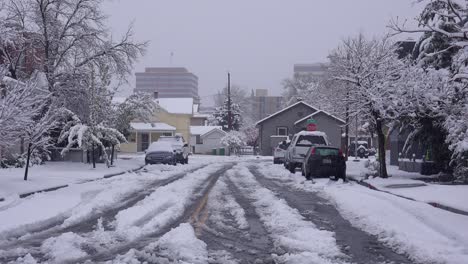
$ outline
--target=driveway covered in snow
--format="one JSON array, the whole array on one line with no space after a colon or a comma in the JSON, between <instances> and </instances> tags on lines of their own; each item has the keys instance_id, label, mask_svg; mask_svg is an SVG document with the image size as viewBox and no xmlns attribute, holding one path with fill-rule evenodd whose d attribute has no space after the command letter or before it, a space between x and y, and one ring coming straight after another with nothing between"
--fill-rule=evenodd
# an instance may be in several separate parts
<instances>
[{"instance_id":1,"label":"driveway covered in snow","mask_svg":"<svg viewBox=\"0 0 468 264\"><path fill-rule=\"evenodd\" d=\"M146 166L142 170L110 178L74 185L54 192L39 194L5 205L0 204L0 263L7 263L468 263L468 218L412 201L373 191L352 183L333 182L326 179L317 180L315 184L305 181L299 173L291 174L280 165L273 165L271 159L248 157L239 158L221 157L193 157L190 164L177 166L161 165ZM446 219L453 227L441 224L430 219L431 215Z\"/></svg>"}]
</instances>

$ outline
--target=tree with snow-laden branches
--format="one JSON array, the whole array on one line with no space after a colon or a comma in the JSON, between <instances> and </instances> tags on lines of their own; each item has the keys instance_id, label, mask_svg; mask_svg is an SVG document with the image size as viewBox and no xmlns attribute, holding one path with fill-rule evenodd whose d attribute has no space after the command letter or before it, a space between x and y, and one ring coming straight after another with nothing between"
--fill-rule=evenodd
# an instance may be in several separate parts
<instances>
[{"instance_id":1,"label":"tree with snow-laden branches","mask_svg":"<svg viewBox=\"0 0 468 264\"><path fill-rule=\"evenodd\" d=\"M19 144L21 138L28 143L28 149L26 166L26 170L29 165L29 159L31 155L40 163L42 156L47 155L47 148L50 143L49 132L54 126L54 122L50 119L51 113L44 108L50 96L46 86L40 80L42 75L36 72L29 80L22 82L9 77L3 77L1 83L2 85L0 95L0 128L0 149L6 150L15 144ZM27 170L24 177L26 178Z\"/></svg>"},{"instance_id":2,"label":"tree with snow-laden branches","mask_svg":"<svg viewBox=\"0 0 468 264\"><path fill-rule=\"evenodd\" d=\"M439 113L442 117L431 123L440 126L449 150L452 151L450 165L454 172L461 180L468 181L468 166L467 161L468 143L468 133L466 123L468 123L467 109L468 101L468 23L468 7L466 1L446 0L427 0L425 8L417 18L418 28L408 28L405 23L397 20L392 21L390 27L397 33L424 33L416 46L415 54L418 65L426 69L446 69L442 72L447 73L445 86L447 91L440 93L435 101L439 102Z\"/></svg>"},{"instance_id":3,"label":"tree with snow-laden branches","mask_svg":"<svg viewBox=\"0 0 468 264\"><path fill-rule=\"evenodd\" d=\"M229 152L230 154L232 150L234 153L238 153L240 148L245 145L245 135L242 133L234 130L229 132L221 139L221 144L229 148Z\"/></svg>"},{"instance_id":4,"label":"tree with snow-laden branches","mask_svg":"<svg viewBox=\"0 0 468 264\"><path fill-rule=\"evenodd\" d=\"M130 121L137 120L145 122L150 122L150 119L154 113L158 108L158 104L154 101L151 95L147 93L135 93L130 96L123 102L115 106L115 112L113 123L115 128L124 135L127 136L130 134Z\"/></svg>"},{"instance_id":5,"label":"tree with snow-laden branches","mask_svg":"<svg viewBox=\"0 0 468 264\"><path fill-rule=\"evenodd\" d=\"M226 98L223 105L219 107L217 107L213 115L213 119L210 124L217 126L221 126L224 131L228 131L229 118L228 107L228 101ZM235 101L231 100L231 119L232 129L238 131L242 124L242 111L240 107Z\"/></svg>"},{"instance_id":6,"label":"tree with snow-laden branches","mask_svg":"<svg viewBox=\"0 0 468 264\"><path fill-rule=\"evenodd\" d=\"M121 143L126 142L125 136L112 126L112 122L115 115L115 110L112 105L113 92L109 91L110 77L105 70L95 71L94 67L89 70L87 78L82 80L85 90L83 90L83 98L86 103L81 116L69 111L69 120L64 126L61 134L59 138L59 142L68 142L67 146L62 150L62 155L66 154L70 148L78 146L92 155L93 168L95 167L96 157L96 150L100 150L102 157L108 165L111 161L106 149L112 147ZM96 72L100 73L98 76Z\"/></svg>"},{"instance_id":7,"label":"tree with snow-laden branches","mask_svg":"<svg viewBox=\"0 0 468 264\"><path fill-rule=\"evenodd\" d=\"M367 40L361 33L358 36L344 40L340 46L331 52L329 56L330 62L330 70L334 79L348 84L350 88L350 92L348 100L351 112L349 116L357 118L369 124L369 129L374 132L378 138L380 170L379 173L380 177L388 178L385 160L385 138L384 129L386 113L388 106L388 98L392 91L389 87L390 83L398 78L399 71L403 68L403 63L399 60L396 52L397 46L386 37L378 39Z\"/></svg>"}]
</instances>

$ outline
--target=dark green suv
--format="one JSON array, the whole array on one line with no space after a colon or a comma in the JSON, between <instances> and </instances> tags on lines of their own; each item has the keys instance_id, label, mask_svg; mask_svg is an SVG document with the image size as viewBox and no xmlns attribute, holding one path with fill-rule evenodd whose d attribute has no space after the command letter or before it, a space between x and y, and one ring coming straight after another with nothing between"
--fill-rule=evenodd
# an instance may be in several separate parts
<instances>
[{"instance_id":1,"label":"dark green suv","mask_svg":"<svg viewBox=\"0 0 468 264\"><path fill-rule=\"evenodd\" d=\"M329 177L334 176L333 179L337 180L341 177L345 182L346 178L346 163L342 151L338 148L326 146L312 146L309 150L306 156L302 165L302 175L306 177L309 180L313 178L324 177Z\"/></svg>"}]
</instances>

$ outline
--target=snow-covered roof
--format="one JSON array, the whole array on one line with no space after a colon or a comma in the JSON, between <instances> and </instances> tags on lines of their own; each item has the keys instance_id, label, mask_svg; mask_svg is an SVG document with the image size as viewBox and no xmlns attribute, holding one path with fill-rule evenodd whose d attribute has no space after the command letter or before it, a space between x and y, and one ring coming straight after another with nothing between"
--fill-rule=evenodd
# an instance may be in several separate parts
<instances>
[{"instance_id":1,"label":"snow-covered roof","mask_svg":"<svg viewBox=\"0 0 468 264\"><path fill-rule=\"evenodd\" d=\"M176 128L165 123L158 122L156 123L149 123L135 122L131 122L130 125L133 130L140 131L174 131L177 129Z\"/></svg>"},{"instance_id":2,"label":"snow-covered roof","mask_svg":"<svg viewBox=\"0 0 468 264\"><path fill-rule=\"evenodd\" d=\"M194 113L193 117L198 118L209 118L211 115L210 114L202 113Z\"/></svg>"},{"instance_id":3,"label":"snow-covered roof","mask_svg":"<svg viewBox=\"0 0 468 264\"><path fill-rule=\"evenodd\" d=\"M258 125L263 122L279 114L296 106L300 104L302 104L318 111L318 109L317 108L310 105L302 101L300 101L283 109L264 118L256 123L256 125Z\"/></svg>"},{"instance_id":4,"label":"snow-covered roof","mask_svg":"<svg viewBox=\"0 0 468 264\"><path fill-rule=\"evenodd\" d=\"M194 102L193 98L160 98L154 100L164 109L168 112L170 113L177 114L193 114L193 108Z\"/></svg>"},{"instance_id":5,"label":"snow-covered roof","mask_svg":"<svg viewBox=\"0 0 468 264\"><path fill-rule=\"evenodd\" d=\"M303 118L299 120L294 123L296 125L310 118L315 116L320 113L322 113L331 117L337 120L342 123L346 123L345 121L325 111L321 110L314 112L314 113Z\"/></svg>"},{"instance_id":6,"label":"snow-covered roof","mask_svg":"<svg viewBox=\"0 0 468 264\"><path fill-rule=\"evenodd\" d=\"M225 133L222 129L222 127L220 126L190 126L190 131L191 135L198 135L202 136L213 131L214 130L219 130Z\"/></svg>"}]
</instances>

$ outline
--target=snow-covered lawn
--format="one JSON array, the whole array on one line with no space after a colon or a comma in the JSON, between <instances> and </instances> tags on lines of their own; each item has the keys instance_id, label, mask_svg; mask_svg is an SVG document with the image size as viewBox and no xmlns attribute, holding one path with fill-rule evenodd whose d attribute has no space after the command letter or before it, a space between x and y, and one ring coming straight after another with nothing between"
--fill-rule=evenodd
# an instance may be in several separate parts
<instances>
[{"instance_id":1,"label":"snow-covered lawn","mask_svg":"<svg viewBox=\"0 0 468 264\"><path fill-rule=\"evenodd\" d=\"M468 185L446 185L426 183L423 181L413 179L428 177L417 173L411 173L399 170L397 166L388 166L388 172L391 177L387 179L377 178L371 178L364 181L370 184L378 189L400 195L420 201L435 203L447 206L468 212ZM361 160L361 162L348 161L347 166L347 171L349 175L356 179L362 179L362 172L367 171L364 167L365 160Z\"/></svg>"},{"instance_id":2,"label":"snow-covered lawn","mask_svg":"<svg viewBox=\"0 0 468 264\"><path fill-rule=\"evenodd\" d=\"M377 236L381 241L397 251L405 254L418 263L440 263L461 264L468 263L468 217L456 214L439 209L422 202L408 200L386 193L375 191L354 183L333 182L328 179L317 179L315 184L304 179L299 172L291 174L279 165L267 164L259 164L260 170L267 178L280 180L287 183L293 188L309 191L317 192L334 203L342 215L355 226L369 233ZM358 172L357 165L351 165L354 172ZM446 195L450 195L450 191L447 191Z\"/></svg>"},{"instance_id":3,"label":"snow-covered lawn","mask_svg":"<svg viewBox=\"0 0 468 264\"><path fill-rule=\"evenodd\" d=\"M144 155L125 155L115 161L115 166L109 168L104 164L96 164L96 169L91 168L93 165L75 162L48 162L44 165L38 166L34 166L29 169L28 181L23 181L24 173L24 168L0 169L0 198L4 198L30 192L59 186L69 184L73 184L95 179L101 178L105 175L113 174L138 168L144 164Z\"/></svg>"}]
</instances>

